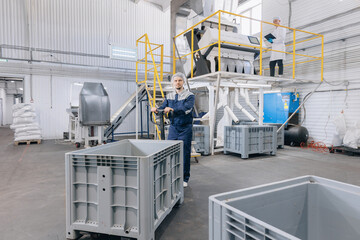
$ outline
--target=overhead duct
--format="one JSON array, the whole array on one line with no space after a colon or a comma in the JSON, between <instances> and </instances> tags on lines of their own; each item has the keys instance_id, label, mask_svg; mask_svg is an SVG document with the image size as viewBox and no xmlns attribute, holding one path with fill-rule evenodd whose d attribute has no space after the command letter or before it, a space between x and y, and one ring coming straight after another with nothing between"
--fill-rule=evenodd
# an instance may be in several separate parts
<instances>
[{"instance_id":1,"label":"overhead duct","mask_svg":"<svg viewBox=\"0 0 360 240\"><path fill-rule=\"evenodd\" d=\"M192 10L197 14L199 15L203 14L203 9L204 11L203 5L203 1L201 0L189 0L189 5ZM207 2L209 1L204 1ZM211 2L210 0L209 2Z\"/></svg>"}]
</instances>

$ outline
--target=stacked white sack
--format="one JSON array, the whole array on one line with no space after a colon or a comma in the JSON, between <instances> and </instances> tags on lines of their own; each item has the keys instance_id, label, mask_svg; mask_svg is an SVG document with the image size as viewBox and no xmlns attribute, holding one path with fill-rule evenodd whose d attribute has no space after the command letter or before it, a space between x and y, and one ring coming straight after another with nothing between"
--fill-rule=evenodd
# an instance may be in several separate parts
<instances>
[{"instance_id":1,"label":"stacked white sack","mask_svg":"<svg viewBox=\"0 0 360 240\"><path fill-rule=\"evenodd\" d=\"M32 104L22 103L21 104L17 104L12 106L13 112L13 124L9 127L14 130L14 141L33 140L37 140L41 139L41 131L39 126L36 122L36 114Z\"/></svg>"}]
</instances>

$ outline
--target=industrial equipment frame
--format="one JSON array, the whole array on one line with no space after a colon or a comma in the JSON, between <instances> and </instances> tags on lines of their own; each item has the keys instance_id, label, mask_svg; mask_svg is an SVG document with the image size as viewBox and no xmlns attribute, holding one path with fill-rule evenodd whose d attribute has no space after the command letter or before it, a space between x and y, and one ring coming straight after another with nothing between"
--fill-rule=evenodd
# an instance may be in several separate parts
<instances>
[{"instance_id":1,"label":"industrial equipment frame","mask_svg":"<svg viewBox=\"0 0 360 240\"><path fill-rule=\"evenodd\" d=\"M156 107L156 92L160 91L162 98L165 98L161 82L163 81L163 77L164 73L172 74L169 72L164 72L163 68L164 62L164 57L171 58L173 57L169 56L164 56L164 45L150 42L149 38L147 33L146 33L136 40L137 51L138 59L136 62L136 84L137 82L136 91L136 95L137 97L138 89L139 85L144 84L148 95L148 100L150 107ZM145 76L144 80L139 81L139 64L145 65ZM143 58L139 59L139 44L145 44L145 55ZM139 114L137 109L136 113L136 139L138 139L138 128ZM155 125L155 127L158 139L161 139L159 126ZM153 79L152 83L148 83L148 74L153 72ZM160 57L160 62L158 65L155 60L155 57ZM154 112L152 115L155 123L156 119ZM136 110L138 107L138 98L136 101ZM156 50L160 50L160 54L155 53ZM148 60L148 55L150 55L152 59ZM154 67L149 69L149 65ZM151 87L148 85L152 85Z\"/></svg>"},{"instance_id":2,"label":"industrial equipment frame","mask_svg":"<svg viewBox=\"0 0 360 240\"><path fill-rule=\"evenodd\" d=\"M163 51L164 47L162 44L150 43L147 33L140 37L136 42L137 48L140 42L145 44L145 56L136 62L136 80L137 84L145 84L149 98L149 102L151 107L155 106L157 88L164 99L164 95L161 83L163 79L163 57L172 57L173 63L172 69L174 74L176 71L176 61L191 55L191 76L188 83L209 83L209 99L214 99L209 101L210 127L210 143L212 156L214 153L214 137L216 121L216 111L219 100L219 89L224 84L220 82L225 79L225 83L236 84L228 87L237 88L259 89L259 125L263 125L264 88L271 87L269 84L280 82L290 82L295 79L295 73L296 65L321 60L321 73L320 86L323 80L324 48L324 35L275 24L245 16L221 10L219 10L196 24L180 33L173 38L173 51L172 56L164 56ZM221 44L227 44L259 49L260 52L259 57L260 70L259 75L253 75L238 73L233 73L220 71L199 76L194 77L194 56L197 52L214 45L218 47L218 69L221 69ZM221 39L221 13L231 15L242 18L246 18L255 21L260 22L260 46L256 46L238 43L223 41ZM283 66L292 66L292 79L279 79L272 77L267 77L263 75L264 71L262 58L264 52L273 51L292 55L293 62ZM285 46L293 46L292 52L274 50L263 46L263 24L271 25L288 29L293 31L293 42ZM196 50L194 50L194 28L212 17L218 15L218 41ZM321 38L321 57L296 53L296 44L316 39ZM184 34L191 30L191 52L182 56L178 55L176 58L176 38ZM300 41L296 41L296 32L306 33L315 36ZM139 71L139 64L145 64L145 80L139 81L138 73ZM153 72L153 78L152 89L148 87L148 73ZM311 58L311 60L296 62L296 56ZM136 137L138 137L138 111L136 117ZM160 65L155 62L155 56L160 56ZM160 48L161 54L156 54L152 52ZM158 137L160 140L160 132L156 126ZM152 64L154 68L148 69L148 64ZM148 55L151 55L151 61L148 63ZM149 90L153 90L153 96Z\"/></svg>"},{"instance_id":3,"label":"industrial equipment frame","mask_svg":"<svg viewBox=\"0 0 360 240\"><path fill-rule=\"evenodd\" d=\"M263 52L271 51L283 53L292 55L292 63L283 66L292 66L292 78L295 79L295 71L296 65L321 60L321 77L320 81L323 81L324 50L324 35L280 25L241 15L222 10L218 10L218 11L205 18L201 21L197 23L189 28L178 34L174 37L173 46L173 75L176 70L176 61L186 57L190 55L194 56L195 53L211 46L217 44L218 52L218 69L221 69L221 44L226 44L260 49L259 59L260 69L259 75L262 76L265 69L263 69L262 58ZM221 40L221 13L232 15L237 17L244 18L254 21L260 22L260 46L256 46L252 45L237 43L224 41ZM263 46L263 24L266 24L291 30L293 33L293 40L291 44L285 46L293 46L292 52L289 52L271 49ZM218 41L196 50L194 50L194 31L195 27L218 14ZM321 57L302 54L296 53L296 44L302 43L308 41L312 40L321 38ZM181 56L176 57L175 50L176 49L175 42L178 37L188 32L191 31L191 52ZM315 36L296 42L296 32L301 32ZM296 62L296 56L300 56L309 58L313 58L311 60ZM191 57L191 78L193 78L194 70L194 57Z\"/></svg>"}]
</instances>

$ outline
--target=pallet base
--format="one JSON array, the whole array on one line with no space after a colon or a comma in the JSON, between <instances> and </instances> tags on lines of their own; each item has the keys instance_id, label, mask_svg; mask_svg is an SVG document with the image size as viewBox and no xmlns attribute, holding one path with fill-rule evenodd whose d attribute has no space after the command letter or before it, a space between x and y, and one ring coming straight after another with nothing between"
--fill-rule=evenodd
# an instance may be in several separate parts
<instances>
[{"instance_id":1,"label":"pallet base","mask_svg":"<svg viewBox=\"0 0 360 240\"><path fill-rule=\"evenodd\" d=\"M334 153L338 152L346 154L353 156L358 155L360 154L360 149L355 149L343 146L339 146L337 147L329 147L329 151L330 153Z\"/></svg>"},{"instance_id":2,"label":"pallet base","mask_svg":"<svg viewBox=\"0 0 360 240\"><path fill-rule=\"evenodd\" d=\"M28 140L14 141L14 144L16 145L27 144L25 145L36 144L40 144L42 140L40 139L36 139L38 140Z\"/></svg>"}]
</instances>

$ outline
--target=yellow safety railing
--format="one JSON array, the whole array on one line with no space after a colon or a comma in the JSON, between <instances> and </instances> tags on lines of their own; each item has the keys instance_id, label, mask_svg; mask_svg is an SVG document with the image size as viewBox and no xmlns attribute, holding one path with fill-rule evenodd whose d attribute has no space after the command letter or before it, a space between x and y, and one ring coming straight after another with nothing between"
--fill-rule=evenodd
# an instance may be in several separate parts
<instances>
[{"instance_id":1,"label":"yellow safety railing","mask_svg":"<svg viewBox=\"0 0 360 240\"><path fill-rule=\"evenodd\" d=\"M163 77L164 73L171 73L169 72L164 72L163 70L164 61L164 57L172 58L169 56L164 56L164 45L150 42L147 34L145 34L136 40L136 45L138 53L140 52L140 45L144 47L145 51L144 52L144 57L136 61L136 84L144 84L147 92L148 98L149 103L151 107L156 107L156 92L158 87L161 93L162 98L165 98L161 83L163 81ZM144 79L140 80L139 77L139 64L144 65L145 71L145 75ZM148 84L148 77L149 73L153 74L152 91ZM159 127L155 124L157 134L159 139L161 139L160 135L160 131ZM156 63L155 57L160 57L160 63ZM156 123L156 118L154 113L152 113L153 118ZM154 52L156 51L160 51L160 54Z\"/></svg>"},{"instance_id":2,"label":"yellow safety railing","mask_svg":"<svg viewBox=\"0 0 360 240\"><path fill-rule=\"evenodd\" d=\"M221 69L221 43L259 49L259 60L260 70L259 74L263 76L263 70L267 70L270 68L263 69L263 53L270 51L278 52L292 55L292 63L283 66L292 66L292 78L295 78L295 73L296 65L316 61L321 61L321 81L323 81L324 50L324 35L319 34L306 31L276 24L264 21L241 15L221 10L219 10L204 19L191 27L185 30L179 34L174 37L173 50L173 74L176 70L176 61L190 55L193 56L197 52L209 47L217 44L218 50L218 69ZM227 14L260 22L260 45L258 46L246 44L230 42L221 40L221 13ZM286 46L292 46L292 52L283 51L271 49L264 46L263 41L263 24L273 25L279 27L285 28L293 31L293 40L291 44L287 44ZM196 50L194 50L193 39L194 41L194 29L200 24L218 14L218 41ZM321 37L321 56L313 56L304 54L296 53L296 46L297 44L313 40ZM187 54L181 56L175 57L175 39L190 31L191 31L191 52ZM301 32L315 36L296 42L296 32ZM313 58L311 60L296 62L296 56L300 56L309 58ZM192 56L191 59L191 78L193 77L194 61Z\"/></svg>"}]
</instances>

